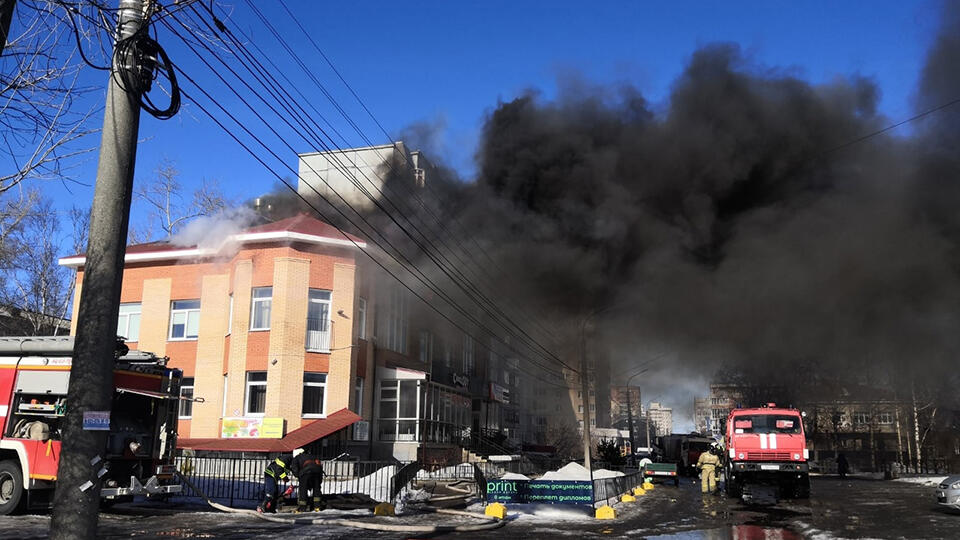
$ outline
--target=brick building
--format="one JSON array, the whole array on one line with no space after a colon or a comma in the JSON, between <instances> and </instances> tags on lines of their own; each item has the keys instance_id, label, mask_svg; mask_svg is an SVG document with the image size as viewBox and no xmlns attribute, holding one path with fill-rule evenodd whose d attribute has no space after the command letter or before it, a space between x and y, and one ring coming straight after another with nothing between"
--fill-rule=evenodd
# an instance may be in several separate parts
<instances>
[{"instance_id":1,"label":"brick building","mask_svg":"<svg viewBox=\"0 0 960 540\"><path fill-rule=\"evenodd\" d=\"M231 234L213 246L180 246L163 241L127 247L117 333L132 347L170 357L170 366L182 369L185 377L179 423L180 446L200 450L233 451L279 451L292 444L315 444L314 450L324 456L345 452L358 457L414 459L427 450L443 459L460 460L464 448L483 455L518 450L524 442L538 443L549 416L537 406L543 393L503 344L484 343L443 321L365 257L366 243L310 216L300 215ZM74 310L79 308L85 258L81 255L61 259L60 264L78 268Z\"/></svg>"},{"instance_id":2,"label":"brick building","mask_svg":"<svg viewBox=\"0 0 960 540\"><path fill-rule=\"evenodd\" d=\"M127 247L117 334L125 337L130 347L170 357L170 366L184 370L183 397L203 398L195 402L181 400L179 432L184 441L225 438L260 438L267 430L284 436L310 424L318 439L359 419L354 410L369 420L370 406L363 403L367 377L372 368L357 344L368 324L357 261L358 250L366 246L361 239L344 235L326 223L302 215L251 228L223 239L215 246L180 246L163 241ZM60 264L78 268L73 321L79 306L85 258L81 255L61 259ZM267 446L235 447L226 444L222 449L251 450ZM336 414L336 421L325 421Z\"/></svg>"}]
</instances>

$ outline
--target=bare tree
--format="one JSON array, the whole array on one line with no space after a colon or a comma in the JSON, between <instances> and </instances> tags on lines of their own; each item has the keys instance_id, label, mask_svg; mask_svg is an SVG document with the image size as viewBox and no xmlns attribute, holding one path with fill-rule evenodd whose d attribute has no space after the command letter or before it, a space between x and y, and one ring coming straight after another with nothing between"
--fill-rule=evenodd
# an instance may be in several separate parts
<instances>
[{"instance_id":1,"label":"bare tree","mask_svg":"<svg viewBox=\"0 0 960 540\"><path fill-rule=\"evenodd\" d=\"M179 181L180 173L173 161L164 158L155 170L155 178L135 189L135 201L145 208L145 221L138 224L130 224L130 242L141 243L150 241L159 235L173 237L181 227L197 217L216 214L223 211L232 204L226 198L215 180L204 180L200 188L194 191L189 197L185 196L183 188Z\"/></svg>"},{"instance_id":2,"label":"bare tree","mask_svg":"<svg viewBox=\"0 0 960 540\"><path fill-rule=\"evenodd\" d=\"M26 199L33 203L22 211L23 216L8 235L8 245L11 249L2 273L4 281L0 294L3 306L16 322L17 329L7 328L8 332L34 335L51 333L56 334L61 331L74 287L75 279L72 271L59 265L58 260L61 250L61 221L56 210L48 199L33 194ZM82 221L83 211L71 211L71 218Z\"/></svg>"},{"instance_id":3,"label":"bare tree","mask_svg":"<svg viewBox=\"0 0 960 540\"><path fill-rule=\"evenodd\" d=\"M100 45L101 41L109 42L107 12L98 1L68 2L64 0L20 0L17 4L0 62L0 153L8 161L0 174L0 193L10 190L26 179L72 180L72 170L81 162L79 158L94 148L92 140L87 140L87 136L97 131L92 122L101 106L83 98L95 88L78 84L85 64L80 47L87 46L86 59L107 64L109 55ZM5 1L6 15L13 13L13 1Z\"/></svg>"}]
</instances>

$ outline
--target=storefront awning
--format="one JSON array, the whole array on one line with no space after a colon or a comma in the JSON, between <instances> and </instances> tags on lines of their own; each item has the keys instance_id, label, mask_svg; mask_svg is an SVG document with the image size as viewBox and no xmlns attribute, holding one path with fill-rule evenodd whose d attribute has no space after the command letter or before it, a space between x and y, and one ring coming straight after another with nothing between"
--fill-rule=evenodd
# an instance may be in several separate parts
<instances>
[{"instance_id":1,"label":"storefront awning","mask_svg":"<svg viewBox=\"0 0 960 540\"><path fill-rule=\"evenodd\" d=\"M347 409L342 409L329 415L325 418L315 420L289 433L281 439L242 438L179 438L177 444L177 448L209 451L261 452L270 453L285 453L304 446L332 434L353 424L363 418Z\"/></svg>"}]
</instances>

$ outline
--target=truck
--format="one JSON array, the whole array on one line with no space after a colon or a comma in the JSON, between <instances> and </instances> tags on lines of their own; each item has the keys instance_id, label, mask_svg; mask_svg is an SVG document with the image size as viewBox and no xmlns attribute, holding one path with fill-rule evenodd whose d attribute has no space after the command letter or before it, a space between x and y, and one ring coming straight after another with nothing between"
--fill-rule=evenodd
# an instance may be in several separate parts
<instances>
[{"instance_id":1,"label":"truck","mask_svg":"<svg viewBox=\"0 0 960 540\"><path fill-rule=\"evenodd\" d=\"M765 407L734 409L729 413L726 426L725 441L727 462L724 470L726 479L725 489L729 496L742 497L745 501L771 499L775 502L780 498L810 498L808 451L806 443L801 411L791 408L778 408L775 403L768 403Z\"/></svg>"},{"instance_id":2,"label":"truck","mask_svg":"<svg viewBox=\"0 0 960 540\"><path fill-rule=\"evenodd\" d=\"M660 437L660 444L663 449L663 457L662 461L675 463L679 474L687 476L697 476L696 464L701 453L708 450L714 442L711 438L703 437L696 433L690 434L673 434Z\"/></svg>"},{"instance_id":3,"label":"truck","mask_svg":"<svg viewBox=\"0 0 960 540\"><path fill-rule=\"evenodd\" d=\"M71 406L67 398L74 343L72 337L0 337L0 511L0 515L11 514L19 509L46 506L52 502L56 487L61 446L61 425ZM110 411L84 412L84 429L100 429L108 432L106 445L91 467L91 479L100 478L100 496L112 502L139 495L162 496L180 492L182 487L176 482L174 462L182 371L167 367L167 358L139 351L131 351L118 339L113 374L114 394Z\"/></svg>"}]
</instances>

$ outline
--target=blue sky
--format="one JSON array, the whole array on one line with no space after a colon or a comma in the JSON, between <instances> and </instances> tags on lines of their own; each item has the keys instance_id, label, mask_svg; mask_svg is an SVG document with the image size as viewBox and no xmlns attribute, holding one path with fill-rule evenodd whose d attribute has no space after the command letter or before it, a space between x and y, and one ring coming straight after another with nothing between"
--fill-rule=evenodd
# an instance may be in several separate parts
<instances>
[{"instance_id":1,"label":"blue sky","mask_svg":"<svg viewBox=\"0 0 960 540\"><path fill-rule=\"evenodd\" d=\"M286 0L289 7L394 139L410 124L425 123L434 127L434 158L454 166L467 179L474 173L474 152L484 117L498 104L535 88L545 100L556 96L559 81L578 77L588 84L612 88L625 83L635 86L656 106L662 106L673 82L697 47L714 42L736 42L757 65L819 83L856 74L875 80L881 90L881 112L896 120L910 115L916 78L937 25L938 7L935 3L911 1L837 2L593 2L423 2L405 6L386 2L321 2ZM143 115L136 180L146 179L164 156L175 161L182 173L182 182L190 188L205 178L218 178L228 194L241 200L268 191L276 180L194 107L187 103L178 118L162 122ZM288 17L280 4L271 0L257 4L368 137L378 144L386 139ZM347 137L349 145L364 144L256 20L245 3L237 0L228 20L233 27L251 34L251 42L269 52L294 83ZM217 91L212 75L162 27L159 40L184 71ZM88 203L93 189L73 185L70 193L53 183L46 188L63 205ZM93 157L82 170L81 177L92 185L97 162ZM222 90L216 93L224 104L238 106L240 102ZM296 168L295 155L285 148L278 148L289 166ZM299 151L314 150L302 141L294 147Z\"/></svg>"}]
</instances>

